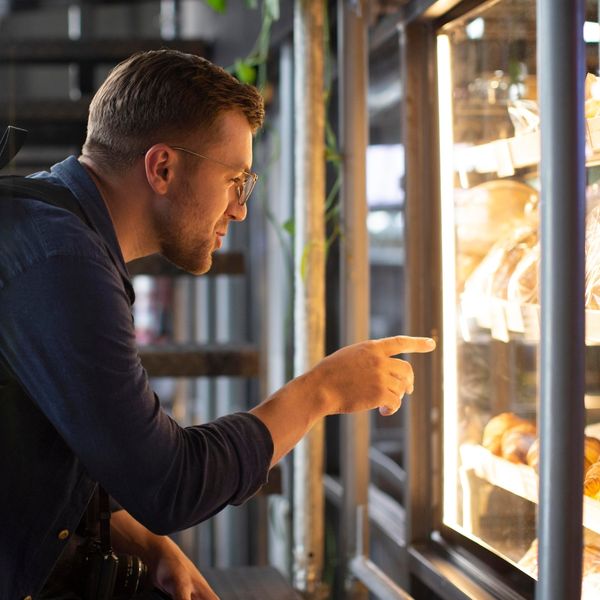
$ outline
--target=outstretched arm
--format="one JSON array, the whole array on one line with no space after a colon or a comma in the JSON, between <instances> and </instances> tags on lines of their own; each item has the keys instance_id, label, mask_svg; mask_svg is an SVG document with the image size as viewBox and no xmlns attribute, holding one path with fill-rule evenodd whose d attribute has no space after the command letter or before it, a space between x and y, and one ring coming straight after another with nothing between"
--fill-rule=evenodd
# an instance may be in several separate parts
<instances>
[{"instance_id":1,"label":"outstretched arm","mask_svg":"<svg viewBox=\"0 0 600 600\"><path fill-rule=\"evenodd\" d=\"M435 349L435 342L429 338L414 338L401 336L361 342L341 349L319 362L313 369L291 381L250 412L262 420L269 430L273 439L274 451L271 466L276 463L295 446L319 419L327 415L360 411L378 407L382 415L391 415L399 409L404 394L414 392L414 375L409 362L393 358L396 354L429 352Z\"/></svg>"}]
</instances>

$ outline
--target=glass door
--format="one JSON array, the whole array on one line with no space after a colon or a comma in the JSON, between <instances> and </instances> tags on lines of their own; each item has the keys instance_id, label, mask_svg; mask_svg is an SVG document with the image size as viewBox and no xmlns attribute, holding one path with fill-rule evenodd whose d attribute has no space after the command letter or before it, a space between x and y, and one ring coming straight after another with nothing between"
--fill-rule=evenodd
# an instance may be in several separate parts
<instances>
[{"instance_id":1,"label":"glass door","mask_svg":"<svg viewBox=\"0 0 600 600\"><path fill-rule=\"evenodd\" d=\"M443 330L443 523L533 578L537 577L538 433L538 359L540 332L539 282L539 172L540 146L536 75L536 3L532 0L508 0L486 3L439 29L437 43L442 240ZM598 1L587 2L585 36L587 57L586 102L587 167L586 286L586 433L585 448L586 480L584 504L584 597L600 597L600 465L600 335L600 105Z\"/></svg>"}]
</instances>

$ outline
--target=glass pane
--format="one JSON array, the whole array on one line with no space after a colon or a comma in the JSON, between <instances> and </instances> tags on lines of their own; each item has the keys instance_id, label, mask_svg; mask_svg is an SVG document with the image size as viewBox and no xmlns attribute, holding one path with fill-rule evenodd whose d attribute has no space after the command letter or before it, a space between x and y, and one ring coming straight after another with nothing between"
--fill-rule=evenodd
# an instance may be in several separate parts
<instances>
[{"instance_id":1,"label":"glass pane","mask_svg":"<svg viewBox=\"0 0 600 600\"><path fill-rule=\"evenodd\" d=\"M536 78L535 1L513 0L489 4L440 30L438 44L442 202L444 305L444 523L517 565L536 538L537 480L531 448L536 439L537 361L539 331L537 268L539 261L538 232L538 177L539 141Z\"/></svg>"},{"instance_id":2,"label":"glass pane","mask_svg":"<svg viewBox=\"0 0 600 600\"><path fill-rule=\"evenodd\" d=\"M509 561L533 577L537 577L537 548L536 525L538 482L537 432L539 321L539 124L536 77L536 17L534 0L509 0L490 3L441 29L438 36L438 84L439 88L444 309L444 523ZM586 94L587 177L586 278L586 417L584 525L584 598L600 598L600 462L600 378L600 106L598 1L587 1L584 34L587 61Z\"/></svg>"}]
</instances>

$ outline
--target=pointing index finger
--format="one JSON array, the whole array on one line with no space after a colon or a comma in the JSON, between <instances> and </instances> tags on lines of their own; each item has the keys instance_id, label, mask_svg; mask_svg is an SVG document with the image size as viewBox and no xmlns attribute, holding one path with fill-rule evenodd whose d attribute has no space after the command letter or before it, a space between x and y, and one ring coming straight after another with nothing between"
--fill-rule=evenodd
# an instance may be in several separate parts
<instances>
[{"instance_id":1,"label":"pointing index finger","mask_svg":"<svg viewBox=\"0 0 600 600\"><path fill-rule=\"evenodd\" d=\"M398 354L411 353L425 353L433 351L436 347L436 343L433 339L425 337L395 336L383 338L374 341L378 347L385 356L393 356Z\"/></svg>"}]
</instances>

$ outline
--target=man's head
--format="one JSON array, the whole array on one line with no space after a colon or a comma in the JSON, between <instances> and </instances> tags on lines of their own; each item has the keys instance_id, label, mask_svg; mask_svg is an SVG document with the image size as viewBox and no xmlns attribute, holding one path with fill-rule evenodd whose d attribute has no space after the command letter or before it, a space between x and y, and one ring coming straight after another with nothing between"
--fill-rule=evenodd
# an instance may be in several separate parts
<instances>
[{"instance_id":1,"label":"man's head","mask_svg":"<svg viewBox=\"0 0 600 600\"><path fill-rule=\"evenodd\" d=\"M255 87L241 83L223 69L198 56L165 49L135 54L115 67L95 95L90 106L86 140L82 153L91 157L97 165L113 170L130 167L154 144L166 140L180 140L193 132L199 144L207 143L218 136L218 116L227 111L238 110L245 116L253 133L262 126L264 115L263 99Z\"/></svg>"},{"instance_id":2,"label":"man's head","mask_svg":"<svg viewBox=\"0 0 600 600\"><path fill-rule=\"evenodd\" d=\"M252 163L252 136L262 124L264 117L263 99L255 88L241 83L221 68L202 58L169 50L162 50L136 54L114 68L91 102L87 138L82 154L102 175L118 174L122 181L143 181L139 196L145 198L145 224L136 241L140 248L160 253L185 270L198 274L210 269L212 252L219 247L231 220L244 220L247 208L240 203L238 193ZM112 214L120 209L109 201Z\"/></svg>"}]
</instances>

